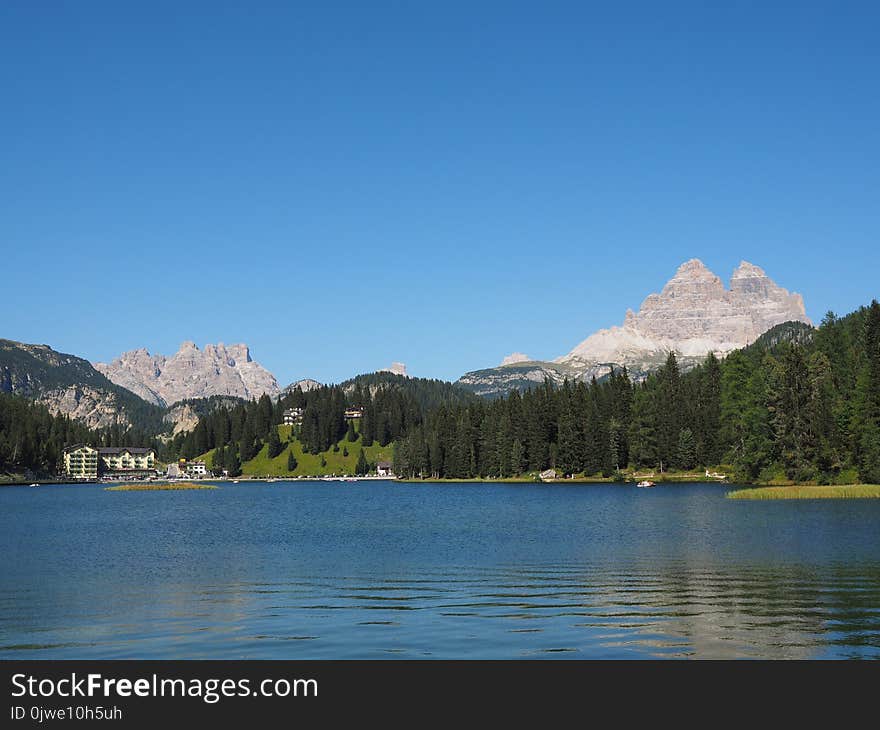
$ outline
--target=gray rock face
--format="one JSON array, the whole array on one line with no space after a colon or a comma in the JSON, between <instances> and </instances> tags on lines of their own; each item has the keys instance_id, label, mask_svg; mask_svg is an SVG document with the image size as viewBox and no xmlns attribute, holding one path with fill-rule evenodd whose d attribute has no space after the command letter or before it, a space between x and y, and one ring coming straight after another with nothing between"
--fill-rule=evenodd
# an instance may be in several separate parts
<instances>
[{"instance_id":1,"label":"gray rock face","mask_svg":"<svg viewBox=\"0 0 880 730\"><path fill-rule=\"evenodd\" d=\"M182 432L192 431L199 423L200 415L191 403L179 403L174 406L165 414L164 419L168 424L173 424L172 437Z\"/></svg>"},{"instance_id":2,"label":"gray rock face","mask_svg":"<svg viewBox=\"0 0 880 730\"><path fill-rule=\"evenodd\" d=\"M77 385L50 390L41 394L39 400L54 415L64 414L75 420L82 422L90 428L103 428L116 425L127 426L131 423L122 409L115 394L86 385Z\"/></svg>"},{"instance_id":3,"label":"gray rock face","mask_svg":"<svg viewBox=\"0 0 880 730\"><path fill-rule=\"evenodd\" d=\"M207 344L202 352L191 340L182 344L174 356L152 355L144 348L124 353L109 364L95 362L94 367L113 382L132 391L149 402L159 405L169 405L185 399L203 398L215 395L228 395L247 399L256 398L265 393L275 398L281 391L273 375L251 359L248 347L243 344L225 346L221 343L216 345Z\"/></svg>"},{"instance_id":4,"label":"gray rock face","mask_svg":"<svg viewBox=\"0 0 880 730\"><path fill-rule=\"evenodd\" d=\"M596 332L563 356L553 361L523 361L513 356L506 358L500 367L468 372L457 382L481 395L492 397L517 389L529 387L548 379L558 383L565 379L601 377L609 372L612 366L628 368L632 377L637 379L662 365L670 351L675 352L684 369L698 363L711 351L720 356L748 345L774 326L790 320L811 324L806 315L802 297L777 285L758 267L743 260L732 274L729 290L698 258L683 263L660 292L648 295L637 312L627 311L623 324Z\"/></svg>"},{"instance_id":5,"label":"gray rock face","mask_svg":"<svg viewBox=\"0 0 880 730\"><path fill-rule=\"evenodd\" d=\"M172 427L172 436L192 430L196 427L201 418L220 408L232 409L241 402L237 397L229 396L227 397L213 397L208 399L190 400L179 402L168 408L163 417L164 422Z\"/></svg>"}]
</instances>

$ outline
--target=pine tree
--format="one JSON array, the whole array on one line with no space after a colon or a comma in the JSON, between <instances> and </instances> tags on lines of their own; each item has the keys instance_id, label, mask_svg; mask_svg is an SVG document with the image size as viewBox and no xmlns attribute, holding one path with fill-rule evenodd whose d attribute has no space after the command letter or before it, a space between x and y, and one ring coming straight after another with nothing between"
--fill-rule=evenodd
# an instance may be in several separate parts
<instances>
[{"instance_id":1,"label":"pine tree","mask_svg":"<svg viewBox=\"0 0 880 730\"><path fill-rule=\"evenodd\" d=\"M231 446L225 458L226 467L229 477L235 477L240 476L242 472L241 461L238 454L235 450L234 446Z\"/></svg>"},{"instance_id":2,"label":"pine tree","mask_svg":"<svg viewBox=\"0 0 880 730\"><path fill-rule=\"evenodd\" d=\"M880 483L880 305L875 299L867 310L862 341L864 351L863 364L860 370L856 390L856 413L854 426L858 435L856 439L856 449L860 478L867 483Z\"/></svg>"},{"instance_id":3,"label":"pine tree","mask_svg":"<svg viewBox=\"0 0 880 730\"><path fill-rule=\"evenodd\" d=\"M582 454L583 434L579 428L569 387L566 381L561 396L562 401L558 423L557 448L557 457L556 464L564 474L575 474L583 469L583 458Z\"/></svg>"},{"instance_id":4,"label":"pine tree","mask_svg":"<svg viewBox=\"0 0 880 730\"><path fill-rule=\"evenodd\" d=\"M361 448L359 453L355 470L356 475L361 476L365 475L369 472L369 467L366 459L364 450L365 449Z\"/></svg>"},{"instance_id":5,"label":"pine tree","mask_svg":"<svg viewBox=\"0 0 880 730\"><path fill-rule=\"evenodd\" d=\"M678 467L685 470L692 469L696 463L696 444L693 433L690 428L685 428L680 430L677 445L677 456L676 463Z\"/></svg>"},{"instance_id":6,"label":"pine tree","mask_svg":"<svg viewBox=\"0 0 880 730\"><path fill-rule=\"evenodd\" d=\"M654 395L646 386L639 386L634 393L628 437L630 446L630 458L635 467L656 467L658 460L656 433L656 419Z\"/></svg>"},{"instance_id":7,"label":"pine tree","mask_svg":"<svg viewBox=\"0 0 880 730\"><path fill-rule=\"evenodd\" d=\"M292 447L288 451L287 467L287 471L292 472L296 470L298 463Z\"/></svg>"},{"instance_id":8,"label":"pine tree","mask_svg":"<svg viewBox=\"0 0 880 730\"><path fill-rule=\"evenodd\" d=\"M239 448L239 456L242 461L248 461L256 455L255 443L256 439L250 419L247 419L244 424Z\"/></svg>"},{"instance_id":9,"label":"pine tree","mask_svg":"<svg viewBox=\"0 0 880 730\"><path fill-rule=\"evenodd\" d=\"M666 363L657 374L656 413L656 421L657 425L656 438L658 457L661 463L669 463L675 460L683 406L680 397L680 373L674 352L669 352Z\"/></svg>"},{"instance_id":10,"label":"pine tree","mask_svg":"<svg viewBox=\"0 0 880 730\"><path fill-rule=\"evenodd\" d=\"M698 409L695 420L696 428L696 453L697 461L705 465L717 464L721 457L720 438L721 408L721 369L720 362L714 354L710 353L699 372L698 397Z\"/></svg>"},{"instance_id":11,"label":"pine tree","mask_svg":"<svg viewBox=\"0 0 880 730\"><path fill-rule=\"evenodd\" d=\"M812 477L811 467L808 462L810 401L810 387L808 371L801 346L795 345L787 347L780 362L771 369L770 407L775 434L776 452L789 478L798 481Z\"/></svg>"},{"instance_id":12,"label":"pine tree","mask_svg":"<svg viewBox=\"0 0 880 730\"><path fill-rule=\"evenodd\" d=\"M255 433L258 438L263 439L269 436L275 425L274 420L274 411L271 398L265 392L259 399L257 406L257 414L255 420Z\"/></svg>"},{"instance_id":13,"label":"pine tree","mask_svg":"<svg viewBox=\"0 0 880 730\"><path fill-rule=\"evenodd\" d=\"M623 426L616 418L612 418L609 423L608 429L609 437L609 444L607 462L605 468L606 475L610 475L612 471L618 471L622 462L623 440Z\"/></svg>"},{"instance_id":14,"label":"pine tree","mask_svg":"<svg viewBox=\"0 0 880 730\"><path fill-rule=\"evenodd\" d=\"M222 444L215 449L213 453L212 464L212 468L218 470L224 469L225 465L225 448Z\"/></svg>"},{"instance_id":15,"label":"pine tree","mask_svg":"<svg viewBox=\"0 0 880 730\"><path fill-rule=\"evenodd\" d=\"M272 426L268 432L267 445L267 454L270 459L274 458L282 452L283 447L276 427Z\"/></svg>"},{"instance_id":16,"label":"pine tree","mask_svg":"<svg viewBox=\"0 0 880 730\"><path fill-rule=\"evenodd\" d=\"M513 442L511 450L510 467L512 476L516 476L522 473L524 469L523 465L524 459L524 449L521 441L517 438Z\"/></svg>"}]
</instances>

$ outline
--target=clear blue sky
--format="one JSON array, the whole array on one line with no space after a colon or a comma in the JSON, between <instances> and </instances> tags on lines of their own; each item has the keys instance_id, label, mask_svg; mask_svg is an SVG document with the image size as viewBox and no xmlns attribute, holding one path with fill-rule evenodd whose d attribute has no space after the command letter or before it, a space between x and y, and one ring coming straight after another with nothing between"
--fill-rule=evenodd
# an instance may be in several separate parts
<instances>
[{"instance_id":1,"label":"clear blue sky","mask_svg":"<svg viewBox=\"0 0 880 730\"><path fill-rule=\"evenodd\" d=\"M782 286L801 292L815 321L829 308L842 314L880 295L880 52L877 3L355 2L351 3L4 2L0 6L0 228L3 292L0 337L40 343L101 361L138 346L170 355L182 341L244 343L283 383L306 376L332 382L402 360L415 375L454 379L465 371L495 364L514 349L545 359L563 354L597 328L617 324L686 259L698 256L725 281L741 258L759 264Z\"/></svg>"}]
</instances>

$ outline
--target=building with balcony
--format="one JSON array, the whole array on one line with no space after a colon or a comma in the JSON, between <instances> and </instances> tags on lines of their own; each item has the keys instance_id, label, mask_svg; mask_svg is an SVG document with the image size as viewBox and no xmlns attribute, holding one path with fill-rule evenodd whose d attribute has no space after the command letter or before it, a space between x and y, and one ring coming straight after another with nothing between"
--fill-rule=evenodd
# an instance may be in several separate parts
<instances>
[{"instance_id":1,"label":"building with balcony","mask_svg":"<svg viewBox=\"0 0 880 730\"><path fill-rule=\"evenodd\" d=\"M96 479L98 475L99 459L98 449L84 444L77 444L63 449L63 462L65 475L69 478L80 480Z\"/></svg>"},{"instance_id":2,"label":"building with balcony","mask_svg":"<svg viewBox=\"0 0 880 730\"><path fill-rule=\"evenodd\" d=\"M101 447L97 449L100 462L99 467L99 472L120 475L126 474L131 475L155 471L155 453L152 448L134 447Z\"/></svg>"},{"instance_id":3,"label":"building with balcony","mask_svg":"<svg viewBox=\"0 0 880 730\"><path fill-rule=\"evenodd\" d=\"M83 444L78 444L64 448L63 463L65 475L70 478L79 480L94 479L103 474L130 475L146 474L155 471L155 453L152 448L130 447L94 447Z\"/></svg>"}]
</instances>

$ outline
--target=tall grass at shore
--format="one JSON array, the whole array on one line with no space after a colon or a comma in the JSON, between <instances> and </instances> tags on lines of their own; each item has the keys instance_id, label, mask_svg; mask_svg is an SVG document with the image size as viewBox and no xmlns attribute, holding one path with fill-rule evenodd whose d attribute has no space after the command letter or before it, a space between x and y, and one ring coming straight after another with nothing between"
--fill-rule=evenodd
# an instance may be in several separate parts
<instances>
[{"instance_id":1,"label":"tall grass at shore","mask_svg":"<svg viewBox=\"0 0 880 730\"><path fill-rule=\"evenodd\" d=\"M179 483L140 483L124 484L105 488L105 491L165 491L188 490L216 489L216 485L206 484L198 484L185 482Z\"/></svg>"},{"instance_id":2,"label":"tall grass at shore","mask_svg":"<svg viewBox=\"0 0 880 730\"><path fill-rule=\"evenodd\" d=\"M730 492L726 495L729 499L752 500L810 499L845 499L880 498L880 485L807 486L778 486L742 489Z\"/></svg>"}]
</instances>

